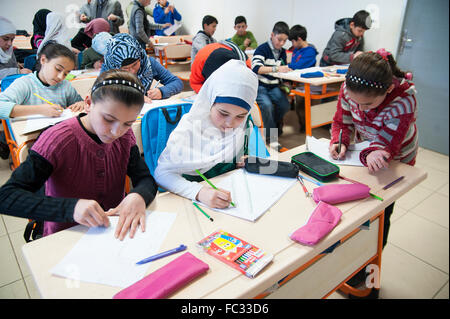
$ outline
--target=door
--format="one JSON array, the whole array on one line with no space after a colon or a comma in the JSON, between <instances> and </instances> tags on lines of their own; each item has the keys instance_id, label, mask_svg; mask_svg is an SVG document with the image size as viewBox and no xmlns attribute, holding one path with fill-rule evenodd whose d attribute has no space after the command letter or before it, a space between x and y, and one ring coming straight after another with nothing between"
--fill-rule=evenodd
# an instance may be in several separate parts
<instances>
[{"instance_id":1,"label":"door","mask_svg":"<svg viewBox=\"0 0 450 319\"><path fill-rule=\"evenodd\" d=\"M449 22L449 0L433 0L429 1L415 0L409 0L407 4L402 33L397 56L397 64L402 71L411 70L413 74L413 81L416 85L417 93L416 97L418 109L417 122L419 137L419 146L448 155L449 151Z\"/></svg>"}]
</instances>

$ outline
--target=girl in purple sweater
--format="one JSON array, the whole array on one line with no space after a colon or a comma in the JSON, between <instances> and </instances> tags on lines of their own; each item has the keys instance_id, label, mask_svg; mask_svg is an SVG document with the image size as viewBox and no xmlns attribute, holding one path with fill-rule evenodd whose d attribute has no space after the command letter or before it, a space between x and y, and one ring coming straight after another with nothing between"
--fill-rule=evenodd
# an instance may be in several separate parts
<instances>
[{"instance_id":1,"label":"girl in purple sweater","mask_svg":"<svg viewBox=\"0 0 450 319\"><path fill-rule=\"evenodd\" d=\"M93 85L90 96L86 97L86 113L62 122L44 131L32 147L26 160L12 174L10 178L0 189L0 213L44 221L44 236L72 226L77 223L90 227L109 226L108 216L120 215L115 234L121 240L129 233L132 238L139 226L144 231L146 206L155 198L157 190L156 184L139 152L131 127L143 107L145 91L140 81L133 75L127 72L116 70L111 70L101 74ZM134 188L126 195L124 189L127 174L131 179ZM38 192L45 184L45 195Z\"/></svg>"}]
</instances>

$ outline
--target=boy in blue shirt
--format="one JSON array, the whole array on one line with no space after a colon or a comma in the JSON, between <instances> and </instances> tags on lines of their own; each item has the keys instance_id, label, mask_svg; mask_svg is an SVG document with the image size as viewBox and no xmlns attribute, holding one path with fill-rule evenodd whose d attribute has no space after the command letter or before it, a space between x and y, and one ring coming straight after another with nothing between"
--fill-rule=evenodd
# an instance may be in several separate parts
<instances>
[{"instance_id":1,"label":"boy in blue shirt","mask_svg":"<svg viewBox=\"0 0 450 319\"><path fill-rule=\"evenodd\" d=\"M283 72L281 73L292 71L286 64L286 51L283 47L287 40L289 35L289 26L284 22L280 21L275 24L269 40L256 48L252 60L252 69L258 76L259 83L256 101L260 108L266 135L266 142L273 148L279 151L284 150L276 139L282 132L283 118L286 112L290 111L290 105L286 96L279 86L281 82L280 78L273 77L270 73Z\"/></svg>"},{"instance_id":2,"label":"boy in blue shirt","mask_svg":"<svg viewBox=\"0 0 450 319\"><path fill-rule=\"evenodd\" d=\"M173 5L169 4L168 0L159 0L155 7L153 11L153 15L155 23L162 24L169 23L173 25L176 21L174 20L181 21L182 18L180 14ZM156 35L165 36L164 31L166 28L162 30L156 30ZM170 35L174 35L174 33Z\"/></svg>"},{"instance_id":3,"label":"boy in blue shirt","mask_svg":"<svg viewBox=\"0 0 450 319\"><path fill-rule=\"evenodd\" d=\"M306 40L307 36L307 32L306 28L300 25L295 25L290 29L289 34L289 39L292 43L294 49L293 52L291 61L288 66L292 69L302 69L311 67L315 66L316 62L316 57L318 53L314 45L307 42Z\"/></svg>"}]
</instances>

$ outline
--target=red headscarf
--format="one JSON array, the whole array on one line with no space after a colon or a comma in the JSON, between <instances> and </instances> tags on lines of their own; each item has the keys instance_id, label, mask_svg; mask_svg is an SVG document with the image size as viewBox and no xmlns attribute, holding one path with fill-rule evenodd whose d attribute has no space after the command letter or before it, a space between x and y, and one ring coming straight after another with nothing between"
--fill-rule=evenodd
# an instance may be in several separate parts
<instances>
[{"instance_id":1,"label":"red headscarf","mask_svg":"<svg viewBox=\"0 0 450 319\"><path fill-rule=\"evenodd\" d=\"M110 27L109 22L102 18L96 18L89 22L86 26L84 30L84 33L90 37L91 38L92 38L97 34L101 32L108 32L110 31Z\"/></svg>"}]
</instances>

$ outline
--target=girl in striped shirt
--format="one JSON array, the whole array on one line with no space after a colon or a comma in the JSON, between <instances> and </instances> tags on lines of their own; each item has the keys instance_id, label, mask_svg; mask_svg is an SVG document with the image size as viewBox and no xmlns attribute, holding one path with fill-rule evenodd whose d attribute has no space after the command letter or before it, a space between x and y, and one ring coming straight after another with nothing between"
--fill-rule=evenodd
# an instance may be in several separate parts
<instances>
[{"instance_id":1,"label":"girl in striped shirt","mask_svg":"<svg viewBox=\"0 0 450 319\"><path fill-rule=\"evenodd\" d=\"M346 80L342 85L338 99L337 110L333 119L331 140L329 150L332 157L336 159L343 158L350 143L350 138L353 132L356 141L368 140L371 144L361 152L360 159L363 164L368 167L370 174L389 167L389 161L396 160L414 166L418 148L418 139L416 123L416 109L415 88L411 80L412 74L401 71L397 66L391 54L382 48L376 52L366 52L357 56L350 65L346 76ZM390 225L390 217L393 211L394 203L385 208L383 248L386 244ZM365 280L366 274L364 268L347 283L354 287ZM340 154L337 152L339 140L339 134L342 129L342 142Z\"/></svg>"},{"instance_id":2,"label":"girl in striped shirt","mask_svg":"<svg viewBox=\"0 0 450 319\"><path fill-rule=\"evenodd\" d=\"M382 48L376 52L367 52L354 59L350 65L346 76L346 80L341 87L337 107L332 126L332 135L329 150L332 157L336 159L343 158L350 143L350 136L354 130L356 141L367 140L371 142L369 147L362 151L360 157L361 162L373 173L388 167L390 160L397 160L414 166L418 148L418 139L416 123L416 104L414 83L410 82L412 75L399 70L391 54ZM342 128L342 145L340 153L337 153L339 134Z\"/></svg>"}]
</instances>

